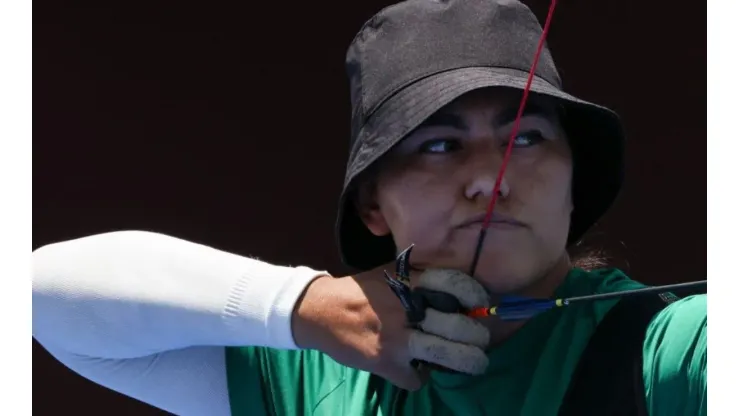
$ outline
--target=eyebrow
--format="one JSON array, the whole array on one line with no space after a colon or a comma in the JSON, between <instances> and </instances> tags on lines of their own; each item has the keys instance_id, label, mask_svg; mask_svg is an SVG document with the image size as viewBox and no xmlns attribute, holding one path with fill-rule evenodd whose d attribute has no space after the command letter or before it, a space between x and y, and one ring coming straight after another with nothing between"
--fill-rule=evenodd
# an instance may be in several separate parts
<instances>
[{"instance_id":1,"label":"eyebrow","mask_svg":"<svg viewBox=\"0 0 740 416\"><path fill-rule=\"evenodd\" d=\"M450 127L461 130L467 130L467 125L461 116L455 113L446 111L444 109L435 113L424 121L418 128L439 127ZM495 126L499 126L511 123L515 120L519 109L518 105L513 105L506 108L497 115L493 121ZM535 102L528 102L523 110L522 117L529 116L540 116L549 118L553 113Z\"/></svg>"},{"instance_id":2,"label":"eyebrow","mask_svg":"<svg viewBox=\"0 0 740 416\"><path fill-rule=\"evenodd\" d=\"M428 117L418 128L439 127L452 127L461 130L466 130L467 126L463 119L457 113L448 112L444 110L441 110Z\"/></svg>"},{"instance_id":3,"label":"eyebrow","mask_svg":"<svg viewBox=\"0 0 740 416\"><path fill-rule=\"evenodd\" d=\"M546 118L552 117L552 111L548 111L545 107L535 102L527 102L523 111L522 117L531 116L540 116ZM498 114L495 119L496 126L499 126L511 123L515 121L519 109L519 105L508 107Z\"/></svg>"}]
</instances>

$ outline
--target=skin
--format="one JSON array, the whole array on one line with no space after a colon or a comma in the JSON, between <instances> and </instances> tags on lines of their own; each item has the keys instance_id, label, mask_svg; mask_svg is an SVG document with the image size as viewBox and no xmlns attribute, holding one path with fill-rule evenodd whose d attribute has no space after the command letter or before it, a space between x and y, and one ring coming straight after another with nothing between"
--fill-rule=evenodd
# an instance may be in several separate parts
<instances>
[{"instance_id":1,"label":"skin","mask_svg":"<svg viewBox=\"0 0 740 416\"><path fill-rule=\"evenodd\" d=\"M402 249L415 244L412 258L413 266L421 269L444 268L469 272L482 222L469 222L486 211L503 160L522 92L505 89L481 89L464 95L436 113L400 143L381 160L377 176L361 185L358 207L364 222L371 232L379 236L391 234L397 246ZM549 296L563 280L571 267L566 244L573 206L571 197L572 157L567 138L559 123L555 103L538 97L530 97L530 105L522 118L491 223L474 276L494 298L502 294L516 294L528 296ZM494 318L485 318L483 323L491 330L491 343L501 342L522 324L502 323Z\"/></svg>"}]
</instances>

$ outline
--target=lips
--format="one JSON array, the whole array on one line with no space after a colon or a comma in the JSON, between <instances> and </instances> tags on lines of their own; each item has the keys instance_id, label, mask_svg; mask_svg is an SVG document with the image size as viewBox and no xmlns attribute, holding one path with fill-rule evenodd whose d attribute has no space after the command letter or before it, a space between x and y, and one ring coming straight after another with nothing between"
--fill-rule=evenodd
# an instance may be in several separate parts
<instances>
[{"instance_id":1,"label":"lips","mask_svg":"<svg viewBox=\"0 0 740 416\"><path fill-rule=\"evenodd\" d=\"M490 222L490 226L522 227L526 226L525 224L511 217L506 216L494 213L491 218ZM481 228L485 220L486 214L479 214L465 221L455 228L466 228L474 226Z\"/></svg>"}]
</instances>

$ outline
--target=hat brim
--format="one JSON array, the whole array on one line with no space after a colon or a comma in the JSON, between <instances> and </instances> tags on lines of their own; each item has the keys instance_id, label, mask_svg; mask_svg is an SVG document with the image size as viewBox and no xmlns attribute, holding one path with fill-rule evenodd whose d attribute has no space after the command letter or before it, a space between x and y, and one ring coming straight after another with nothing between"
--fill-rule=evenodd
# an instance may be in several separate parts
<instances>
[{"instance_id":1,"label":"hat brim","mask_svg":"<svg viewBox=\"0 0 740 416\"><path fill-rule=\"evenodd\" d=\"M340 201L336 227L337 238L342 259L346 265L361 270L367 270L392 261L397 253L391 236L377 237L366 228L348 194L357 176L385 154L435 112L468 92L483 88L502 87L524 90L529 73L515 69L488 67L467 67L443 72L426 77L402 88L380 105L360 130L350 155L344 186ZM530 89L532 93L557 99L564 109L563 127L570 141L574 161L573 186L574 211L572 215L568 244L573 244L608 210L619 192L623 176L623 130L618 116L607 108L576 98L538 77L534 77Z\"/></svg>"}]
</instances>

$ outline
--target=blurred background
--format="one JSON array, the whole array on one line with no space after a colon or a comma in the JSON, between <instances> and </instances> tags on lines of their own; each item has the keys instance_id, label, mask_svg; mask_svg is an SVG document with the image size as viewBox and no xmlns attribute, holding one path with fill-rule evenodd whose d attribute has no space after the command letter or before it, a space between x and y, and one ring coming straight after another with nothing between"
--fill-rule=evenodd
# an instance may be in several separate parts
<instances>
[{"instance_id":1,"label":"blurred background","mask_svg":"<svg viewBox=\"0 0 740 416\"><path fill-rule=\"evenodd\" d=\"M33 248L85 235L123 229L139 229L160 232L274 263L310 266L343 274L332 229L348 150L350 112L348 87L343 65L346 48L365 20L393 1L364 0L349 2L215 2L161 1L138 4L131 2L37 2L34 12L34 45ZM568 92L612 108L622 116L628 137L628 165L626 185L618 202L587 239L589 246L605 248L614 265L625 269L635 279L652 284L681 282L706 278L706 33L704 9L693 9L668 0L572 0L559 2L548 40ZM164 413L89 382L58 363L33 341L34 414L112 414L156 415ZM543 22L550 0L526 1Z\"/></svg>"}]
</instances>

